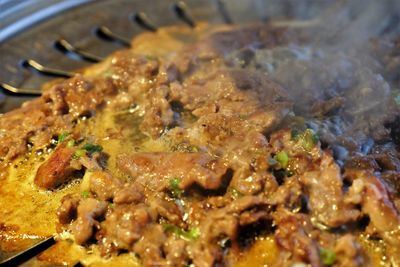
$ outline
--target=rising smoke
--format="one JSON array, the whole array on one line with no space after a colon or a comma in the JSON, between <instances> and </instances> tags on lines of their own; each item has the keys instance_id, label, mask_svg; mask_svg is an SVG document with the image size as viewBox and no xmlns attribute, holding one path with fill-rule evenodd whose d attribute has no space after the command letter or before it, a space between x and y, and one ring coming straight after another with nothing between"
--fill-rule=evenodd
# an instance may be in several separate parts
<instances>
[{"instance_id":1,"label":"rising smoke","mask_svg":"<svg viewBox=\"0 0 400 267\"><path fill-rule=\"evenodd\" d=\"M255 56L250 65L263 70L273 79L280 83L288 90L294 101L294 115L305 117L308 126L316 130L325 144L337 150L353 153L368 153L375 143L390 143L391 134L396 130L392 127L400 127L396 122L400 116L399 104L394 100L399 92L400 61L399 48L394 48L396 37L399 46L400 36L400 0L390 0L296 1L258 1L256 5L270 8L263 16L280 16L289 14L296 19L306 19L313 22L311 27L305 27L300 31L307 41L303 42L295 41L288 46L255 51ZM299 27L292 30L292 36L299 35Z\"/></svg>"}]
</instances>

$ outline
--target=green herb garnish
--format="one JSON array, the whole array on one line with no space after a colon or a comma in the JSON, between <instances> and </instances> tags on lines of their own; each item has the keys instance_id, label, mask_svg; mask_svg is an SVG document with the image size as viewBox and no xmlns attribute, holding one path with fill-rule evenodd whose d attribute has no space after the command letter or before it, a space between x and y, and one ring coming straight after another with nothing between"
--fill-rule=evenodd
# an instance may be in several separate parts
<instances>
[{"instance_id":1,"label":"green herb garnish","mask_svg":"<svg viewBox=\"0 0 400 267\"><path fill-rule=\"evenodd\" d=\"M67 147L73 147L75 144L75 140L73 139L69 140L67 143Z\"/></svg>"},{"instance_id":2,"label":"green herb garnish","mask_svg":"<svg viewBox=\"0 0 400 267\"><path fill-rule=\"evenodd\" d=\"M324 264L330 266L334 264L336 260L336 255L334 251L330 249L322 248L320 248L320 256L323 263Z\"/></svg>"},{"instance_id":3,"label":"green herb garnish","mask_svg":"<svg viewBox=\"0 0 400 267\"><path fill-rule=\"evenodd\" d=\"M56 141L60 144L61 143L68 137L69 133L67 132L63 132L58 135L58 140Z\"/></svg>"},{"instance_id":4,"label":"green herb garnish","mask_svg":"<svg viewBox=\"0 0 400 267\"><path fill-rule=\"evenodd\" d=\"M318 143L319 139L319 138L315 132L311 129L307 129L302 133L301 133L296 130L292 130L291 136L292 134L292 140L300 143L300 145L305 149L303 150L309 151Z\"/></svg>"},{"instance_id":5,"label":"green herb garnish","mask_svg":"<svg viewBox=\"0 0 400 267\"><path fill-rule=\"evenodd\" d=\"M303 148L307 151L309 151L318 143L319 139L315 132L311 129L307 129L303 134L302 144Z\"/></svg>"},{"instance_id":6,"label":"green herb garnish","mask_svg":"<svg viewBox=\"0 0 400 267\"><path fill-rule=\"evenodd\" d=\"M169 180L169 188L173 196L177 198L181 197L183 190L179 188L179 183L180 185L181 179L179 177L175 177Z\"/></svg>"},{"instance_id":7,"label":"green herb garnish","mask_svg":"<svg viewBox=\"0 0 400 267\"><path fill-rule=\"evenodd\" d=\"M86 150L82 149L77 149L79 150L76 150L72 157L72 158L76 160L80 158L85 155L86 155Z\"/></svg>"},{"instance_id":8,"label":"green herb garnish","mask_svg":"<svg viewBox=\"0 0 400 267\"><path fill-rule=\"evenodd\" d=\"M278 162L279 162L279 163L284 170L288 165L289 159L289 158L288 154L284 151L281 151L275 155L274 159Z\"/></svg>"},{"instance_id":9,"label":"green herb garnish","mask_svg":"<svg viewBox=\"0 0 400 267\"><path fill-rule=\"evenodd\" d=\"M90 194L90 192L88 191L83 191L82 193L81 191L81 196L84 198L88 198Z\"/></svg>"},{"instance_id":10,"label":"green herb garnish","mask_svg":"<svg viewBox=\"0 0 400 267\"><path fill-rule=\"evenodd\" d=\"M92 154L96 152L101 152L103 150L102 146L101 146L97 144L86 143L82 148L88 152L90 154Z\"/></svg>"},{"instance_id":11,"label":"green herb garnish","mask_svg":"<svg viewBox=\"0 0 400 267\"><path fill-rule=\"evenodd\" d=\"M182 229L175 225L171 224L164 224L163 227L164 231L168 233L173 233L180 237L181 238L187 241L192 241L197 240L200 236L200 229L197 227L191 228L190 230L186 231Z\"/></svg>"}]
</instances>

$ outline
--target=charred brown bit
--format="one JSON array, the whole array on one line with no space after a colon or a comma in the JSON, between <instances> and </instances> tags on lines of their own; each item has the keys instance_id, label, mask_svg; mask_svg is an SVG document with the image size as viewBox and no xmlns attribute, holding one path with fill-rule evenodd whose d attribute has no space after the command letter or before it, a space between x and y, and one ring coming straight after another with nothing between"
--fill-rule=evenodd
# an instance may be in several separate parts
<instances>
[{"instance_id":1,"label":"charred brown bit","mask_svg":"<svg viewBox=\"0 0 400 267\"><path fill-rule=\"evenodd\" d=\"M35 184L43 188L48 189L53 189L67 180L75 170L71 164L72 158L76 150L76 149L69 147L64 144L57 147L57 148L47 161L42 164L39 168L37 172L34 180Z\"/></svg>"}]
</instances>

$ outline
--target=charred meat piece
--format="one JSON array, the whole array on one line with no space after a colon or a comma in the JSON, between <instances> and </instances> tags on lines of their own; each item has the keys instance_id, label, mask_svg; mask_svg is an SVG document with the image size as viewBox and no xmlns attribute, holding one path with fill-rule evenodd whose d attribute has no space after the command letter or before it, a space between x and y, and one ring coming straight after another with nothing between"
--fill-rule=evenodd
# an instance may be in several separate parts
<instances>
[{"instance_id":1,"label":"charred meat piece","mask_svg":"<svg viewBox=\"0 0 400 267\"><path fill-rule=\"evenodd\" d=\"M71 165L72 157L76 149L68 147L64 144L60 144L51 155L39 168L34 179L35 184L45 189L53 189L67 180L75 170Z\"/></svg>"}]
</instances>

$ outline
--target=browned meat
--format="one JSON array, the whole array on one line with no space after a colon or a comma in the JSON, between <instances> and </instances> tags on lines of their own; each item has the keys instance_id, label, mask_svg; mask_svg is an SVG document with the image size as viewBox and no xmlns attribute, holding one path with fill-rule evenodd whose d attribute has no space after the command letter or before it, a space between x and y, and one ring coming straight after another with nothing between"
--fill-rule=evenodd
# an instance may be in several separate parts
<instances>
[{"instance_id":1,"label":"browned meat","mask_svg":"<svg viewBox=\"0 0 400 267\"><path fill-rule=\"evenodd\" d=\"M97 152L92 155L88 156L86 155L82 156L77 160L73 162L77 166L82 166L90 171L100 171L104 169L104 167L102 166L106 160L106 154Z\"/></svg>"},{"instance_id":2,"label":"browned meat","mask_svg":"<svg viewBox=\"0 0 400 267\"><path fill-rule=\"evenodd\" d=\"M143 84L139 78L150 79L155 77L158 73L159 67L159 63L157 59L152 59L148 57L138 55L130 50L119 50L121 51L116 51L112 58L109 68L106 72L106 76L110 77L111 75L113 85L119 88L123 89L136 87L143 88ZM132 90L132 93L142 93L135 91L137 90ZM145 87L148 87L147 82ZM138 85L142 83L142 86Z\"/></svg>"},{"instance_id":3,"label":"browned meat","mask_svg":"<svg viewBox=\"0 0 400 267\"><path fill-rule=\"evenodd\" d=\"M383 104L377 97L390 98L390 88L382 77L368 70L356 71L356 63L336 54L324 56L302 47L287 47L285 30L256 25L241 27L221 27L214 31L200 25L189 34L185 30L168 34L162 30L148 34L149 38L178 38L153 55L141 56L143 44L134 43L135 50L119 51L94 75L78 76L47 91L39 102L14 118L19 124L28 111L36 110L35 119L43 127L53 127L47 118L64 118L68 123L68 132L76 132L75 123L79 116L93 116L106 105L117 127L108 130L125 146L122 151L110 151L110 167L98 155L84 156L69 165L93 170L89 182L90 198L68 196L64 198L58 213L59 221L72 231L78 244L97 243L103 255L113 255L128 251L138 256L144 266L193 266L205 267L231 265L230 255L245 253L254 240L253 236L261 237L258 231L275 237L277 248L277 266L307 265L315 267L324 266L324 249L337 254L333 266L362 266L369 263L369 259L349 231L361 231L383 240L391 261L397 263L400 217L396 205L400 206L396 184L400 157L395 144L383 145L381 151L358 147L368 131L379 125L372 137L382 142L396 134L395 126L382 127L386 117L376 113ZM17 157L28 143L45 144L50 131L42 135L35 127L20 139L10 138L0 126L6 144L15 142L14 148L0 148L0 157ZM329 151L320 148L333 143L353 148L336 163ZM356 224L363 215L371 220L366 230ZM95 140L104 140L106 148L117 140L106 138L95 132ZM353 141L340 136L353 131L359 133ZM389 108L391 116L397 112L393 98ZM365 169L372 169L381 174L363 173ZM348 155L353 159L343 164ZM361 101L351 105L353 98ZM302 118L298 115L304 114L312 118ZM340 166L348 169L344 175ZM351 130L352 119L357 122ZM317 130L324 138L316 137Z\"/></svg>"},{"instance_id":4,"label":"browned meat","mask_svg":"<svg viewBox=\"0 0 400 267\"><path fill-rule=\"evenodd\" d=\"M336 227L345 223L355 221L359 216L359 212L351 205L344 203L343 198L343 180L340 169L329 152L322 152L318 144L314 144L307 151L300 142L293 139L289 131L277 131L271 137L271 144L275 153L283 151L288 155L288 168L299 175L289 179L283 186L279 188L271 201L281 203L294 209L293 205L299 207L300 195L307 194L307 205L309 210L313 217L313 222L321 224L330 227Z\"/></svg>"},{"instance_id":5,"label":"browned meat","mask_svg":"<svg viewBox=\"0 0 400 267\"><path fill-rule=\"evenodd\" d=\"M286 32L283 28L278 29L271 27L261 27L258 25L253 25L249 26L245 26L239 29L235 29L228 26L220 27L203 37L199 41L185 47L182 52L181 56L176 59L180 71L185 74L189 74L193 71L199 68L203 68L209 66L203 63L226 56L228 56L232 51L250 48L255 44L262 44L268 47L285 43L287 42L287 37Z\"/></svg>"},{"instance_id":6,"label":"browned meat","mask_svg":"<svg viewBox=\"0 0 400 267\"><path fill-rule=\"evenodd\" d=\"M43 163L38 169L34 180L35 184L45 189L54 189L59 185L65 182L71 175L75 169L71 165L72 157L76 149L68 147L64 144L62 144L57 147L48 160Z\"/></svg>"},{"instance_id":7,"label":"browned meat","mask_svg":"<svg viewBox=\"0 0 400 267\"><path fill-rule=\"evenodd\" d=\"M117 204L129 204L133 203L136 204L142 202L144 199L144 189L142 185L138 183L130 183L132 184L127 184L121 189L115 193L115 198L114 196L113 202Z\"/></svg>"},{"instance_id":8,"label":"browned meat","mask_svg":"<svg viewBox=\"0 0 400 267\"><path fill-rule=\"evenodd\" d=\"M151 212L147 205L139 204L137 205L125 205L119 206L111 210L106 216L105 220L101 224L101 231L98 233L97 238L102 240L102 245L106 248L111 245L117 249L122 249L131 250L133 245L137 241L143 236L143 232L149 224L156 219L155 214Z\"/></svg>"},{"instance_id":9,"label":"browned meat","mask_svg":"<svg viewBox=\"0 0 400 267\"><path fill-rule=\"evenodd\" d=\"M67 83L54 86L50 91L44 93L43 97L45 102L49 103L52 107L53 112L57 114L59 113L64 114L69 113L74 117L90 114L96 110L104 104L105 97L117 93L116 87L112 83L110 79L103 79L89 80L80 75L77 75Z\"/></svg>"},{"instance_id":10,"label":"browned meat","mask_svg":"<svg viewBox=\"0 0 400 267\"><path fill-rule=\"evenodd\" d=\"M245 225L268 219L269 215L266 209L268 205L259 197L249 196L245 196L234 201L225 207L209 211L202 219L199 224L200 226L200 237L196 242L189 244L188 251L195 265L201 267L210 267L219 262L223 259L223 250L219 243L222 239L227 239L233 242L233 249L237 249L237 237L239 227ZM246 213L251 210L253 214Z\"/></svg>"},{"instance_id":11,"label":"browned meat","mask_svg":"<svg viewBox=\"0 0 400 267\"><path fill-rule=\"evenodd\" d=\"M218 210L208 213L208 219L201 223L200 231L202 234L200 239L192 245L188 247L189 254L192 255L195 266L204 267L210 267L222 260L223 256L223 252L218 242L227 237L230 240L236 240L238 229L238 220L234 215Z\"/></svg>"},{"instance_id":12,"label":"browned meat","mask_svg":"<svg viewBox=\"0 0 400 267\"><path fill-rule=\"evenodd\" d=\"M58 116L54 117L50 114L52 114L51 106L42 99L38 99L31 102L25 103L21 108L8 113L0 117L0 158L8 159L11 160L27 152L28 147L28 143L32 143L35 147L40 148L48 144L55 133L58 133L58 130L68 129L72 127L72 125L67 117Z\"/></svg>"},{"instance_id":13,"label":"browned meat","mask_svg":"<svg viewBox=\"0 0 400 267\"><path fill-rule=\"evenodd\" d=\"M86 199L82 199L79 203L77 210L77 219L73 222L72 229L72 233L74 234L75 242L79 244L84 244L92 237L94 228L99 226L99 222L96 219L103 215L106 211L107 207L107 203L102 201L97 200L92 198L88 198Z\"/></svg>"},{"instance_id":14,"label":"browned meat","mask_svg":"<svg viewBox=\"0 0 400 267\"><path fill-rule=\"evenodd\" d=\"M376 151L373 155L374 158L382 169L387 170L400 172L400 152L398 152L394 149L388 150L390 149L386 150L380 150Z\"/></svg>"},{"instance_id":15,"label":"browned meat","mask_svg":"<svg viewBox=\"0 0 400 267\"><path fill-rule=\"evenodd\" d=\"M167 262L169 262L171 266L185 266L185 264L188 258L187 251L186 252L187 243L183 240L175 236L169 236L163 246L163 250L166 255L165 257Z\"/></svg>"},{"instance_id":16,"label":"browned meat","mask_svg":"<svg viewBox=\"0 0 400 267\"><path fill-rule=\"evenodd\" d=\"M45 102L49 102L53 104L53 113L56 115L63 115L68 113L69 112L69 108L68 104L65 99L65 96L66 92L62 89L64 89L62 85L55 85L51 90L47 90L47 91L43 93L43 98Z\"/></svg>"},{"instance_id":17,"label":"browned meat","mask_svg":"<svg viewBox=\"0 0 400 267\"><path fill-rule=\"evenodd\" d=\"M395 197L400 197L400 172L392 171L386 171L382 173L382 177L384 180L388 185L388 189L389 191L394 193Z\"/></svg>"},{"instance_id":18,"label":"browned meat","mask_svg":"<svg viewBox=\"0 0 400 267\"><path fill-rule=\"evenodd\" d=\"M69 194L65 196L64 196L61 201L61 205L58 209L57 212L57 216L61 224L67 224L69 223L77 217L77 210L80 200L80 199Z\"/></svg>"},{"instance_id":19,"label":"browned meat","mask_svg":"<svg viewBox=\"0 0 400 267\"><path fill-rule=\"evenodd\" d=\"M362 202L362 210L371 217L371 230L383 233L383 232L395 230L400 219L400 215L391 202L385 185L375 176L368 171L363 170L354 172L348 171L347 173L349 176L354 178L353 183L349 190L349 193L346 201L358 204ZM382 217L383 213L385 216Z\"/></svg>"},{"instance_id":20,"label":"browned meat","mask_svg":"<svg viewBox=\"0 0 400 267\"><path fill-rule=\"evenodd\" d=\"M277 205L282 206L289 210L296 211L300 210L302 205L301 201L302 191L302 187L297 177L295 177L286 180L283 185L278 187L277 189L272 195L269 200L271 205Z\"/></svg>"},{"instance_id":21,"label":"browned meat","mask_svg":"<svg viewBox=\"0 0 400 267\"><path fill-rule=\"evenodd\" d=\"M176 177L180 178L179 188L184 189L195 183L206 189L218 189L221 185L223 176L226 172L227 168L220 162L214 159L207 154L203 153L166 153L156 152L154 153L138 153L127 155L121 155L118 159L118 164L121 169L128 174L136 179L138 183L159 191L168 187L170 180Z\"/></svg>"},{"instance_id":22,"label":"browned meat","mask_svg":"<svg viewBox=\"0 0 400 267\"><path fill-rule=\"evenodd\" d=\"M389 197L386 187L380 180L369 171L365 170L356 170L354 171L348 170L347 174L354 179L352 184L346 197L346 201L352 203L361 204L361 209L363 214L368 215L370 222L366 231L373 235L375 234L387 242L388 246L388 255L389 253L396 264L400 263L400 258L397 256L400 255L400 230L399 226L400 222L400 214Z\"/></svg>"},{"instance_id":23,"label":"browned meat","mask_svg":"<svg viewBox=\"0 0 400 267\"><path fill-rule=\"evenodd\" d=\"M323 266L320 260L319 253L319 247L315 240L311 237L312 225L308 218L304 215L292 213L280 208L274 215L274 221L278 228L275 234L276 243L283 249L281 253L285 253L288 255L280 257L289 257L290 260L285 262L303 262L309 264L313 267Z\"/></svg>"},{"instance_id":24,"label":"browned meat","mask_svg":"<svg viewBox=\"0 0 400 267\"><path fill-rule=\"evenodd\" d=\"M147 201L148 204L151 209L157 213L159 217L164 219L177 225L181 225L182 223L182 219L183 215L181 211L177 205L174 201L168 201L162 198L158 197L149 197Z\"/></svg>"},{"instance_id":25,"label":"browned meat","mask_svg":"<svg viewBox=\"0 0 400 267\"><path fill-rule=\"evenodd\" d=\"M361 254L363 253L360 246L357 242L354 236L348 234L338 239L335 247L335 251L336 259L335 266L342 267L357 267L366 266L366 263L363 255Z\"/></svg>"},{"instance_id":26,"label":"browned meat","mask_svg":"<svg viewBox=\"0 0 400 267\"><path fill-rule=\"evenodd\" d=\"M284 89L277 84L267 79L263 73L247 70L235 70L230 70L218 71L203 78L194 80L189 83L182 85L175 83L171 85L171 99L182 103L185 108L192 111L196 115L204 115L217 112L226 115L240 115L255 123L262 129L270 129L277 125L288 112L291 105L289 98Z\"/></svg>"},{"instance_id":27,"label":"browned meat","mask_svg":"<svg viewBox=\"0 0 400 267\"><path fill-rule=\"evenodd\" d=\"M90 77L78 75L62 83L57 84L44 92L41 98L28 102L24 103L23 107L14 111L8 113L0 117L0 158L3 159L11 160L27 152L28 144L33 144L34 148L37 149L48 146L53 136L65 131L71 132L74 128L76 124L76 120L81 116L92 116L98 110L102 109L106 104L115 105L119 105L124 104L128 106L133 102L133 98L128 100L128 103L121 103L121 99L114 96L120 91L126 91L129 86L137 82L143 77L150 79L157 75L158 69L158 64L156 60L151 60L135 55L129 50L115 52L108 72L113 75L112 80L109 75ZM142 92L136 88L131 95L134 97ZM114 101L108 101L111 97L115 97Z\"/></svg>"},{"instance_id":28,"label":"browned meat","mask_svg":"<svg viewBox=\"0 0 400 267\"><path fill-rule=\"evenodd\" d=\"M265 137L255 125L244 120L236 115L229 116L218 113L208 114L203 116L188 129L176 128L167 134L170 138L179 142L192 144L203 149L208 149L211 154L218 155L227 166L233 170L233 177L230 185L243 194L253 194L262 191L266 185L270 190L274 190L275 180L267 171L268 165L265 159L269 156L268 143Z\"/></svg>"},{"instance_id":29,"label":"browned meat","mask_svg":"<svg viewBox=\"0 0 400 267\"><path fill-rule=\"evenodd\" d=\"M330 227L336 227L350 221L351 222L356 220L359 216L359 211L349 205L344 203L342 190L343 184L340 172L340 168L329 154L324 153L319 161L316 165L318 169L306 172L300 176L300 180L304 185L309 193L309 197L308 206L314 219L320 223Z\"/></svg>"},{"instance_id":30,"label":"browned meat","mask_svg":"<svg viewBox=\"0 0 400 267\"><path fill-rule=\"evenodd\" d=\"M119 191L123 184L121 181L115 178L110 174L106 172L102 171L94 171L90 177L89 185L90 191L94 193L100 200L108 200L113 199L115 194Z\"/></svg>"},{"instance_id":31,"label":"browned meat","mask_svg":"<svg viewBox=\"0 0 400 267\"><path fill-rule=\"evenodd\" d=\"M134 246L133 251L139 255L140 255L144 266L167 266L170 264L164 259L163 254L162 248L165 243L167 239L164 233L161 225L157 224L152 224L147 227L143 232L143 236Z\"/></svg>"},{"instance_id":32,"label":"browned meat","mask_svg":"<svg viewBox=\"0 0 400 267\"><path fill-rule=\"evenodd\" d=\"M140 129L145 133L149 134L151 137L156 138L160 136L167 126L173 123L173 112L166 98L168 91L168 87L164 86L161 86L154 89L150 89L147 95L148 99L145 105L148 107L145 107L146 111L141 124Z\"/></svg>"}]
</instances>

